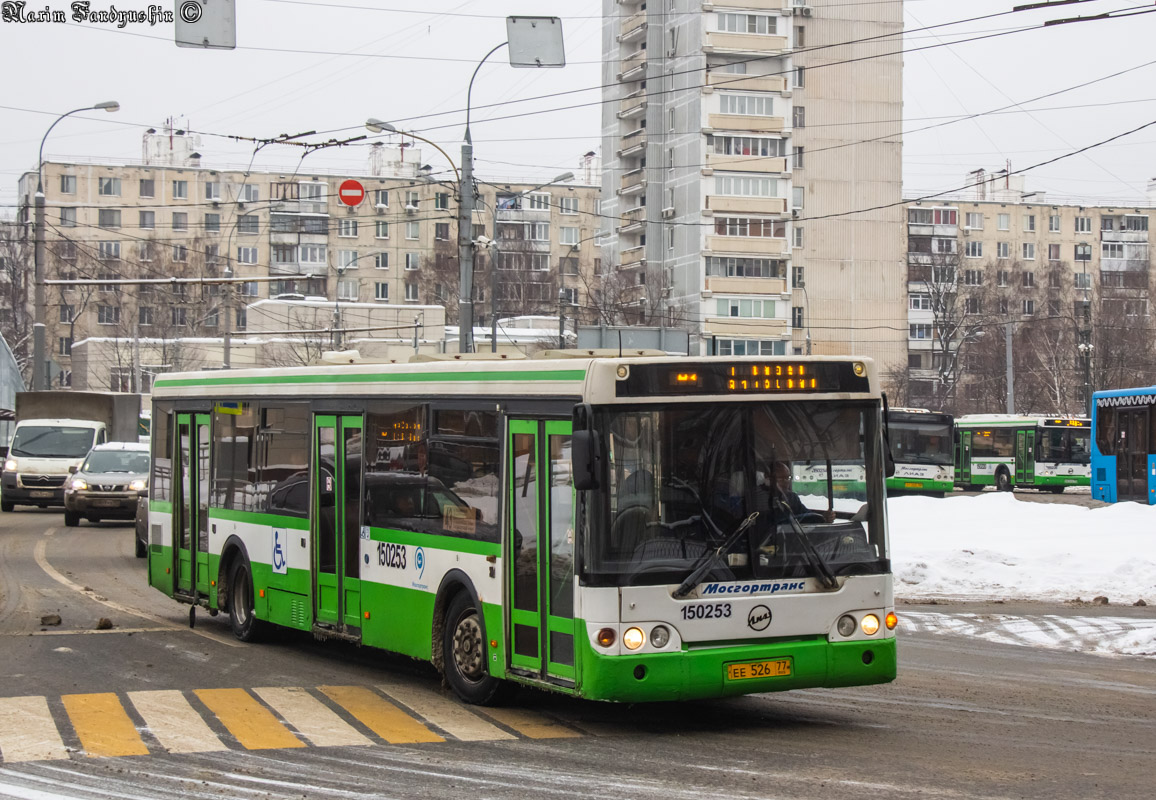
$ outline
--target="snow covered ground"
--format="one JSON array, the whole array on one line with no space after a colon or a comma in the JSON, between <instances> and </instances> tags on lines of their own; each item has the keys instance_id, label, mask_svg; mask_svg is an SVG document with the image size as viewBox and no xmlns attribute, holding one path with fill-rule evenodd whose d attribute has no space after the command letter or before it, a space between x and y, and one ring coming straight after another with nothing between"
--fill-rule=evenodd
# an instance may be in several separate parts
<instances>
[{"instance_id":1,"label":"snow covered ground","mask_svg":"<svg viewBox=\"0 0 1156 800\"><path fill-rule=\"evenodd\" d=\"M1106 597L1112 606L1131 606L1141 599L1150 604L1151 615L1120 617L1065 615L1062 623L1052 616L967 619L967 615L911 614L909 629L964 633L999 641L1099 652L1156 656L1156 507L1127 502L1100 508L1020 501L1011 493L985 493L977 496L944 498L905 497L888 500L895 591L898 600L951 599L977 601L1016 600L1064 602Z\"/></svg>"}]
</instances>

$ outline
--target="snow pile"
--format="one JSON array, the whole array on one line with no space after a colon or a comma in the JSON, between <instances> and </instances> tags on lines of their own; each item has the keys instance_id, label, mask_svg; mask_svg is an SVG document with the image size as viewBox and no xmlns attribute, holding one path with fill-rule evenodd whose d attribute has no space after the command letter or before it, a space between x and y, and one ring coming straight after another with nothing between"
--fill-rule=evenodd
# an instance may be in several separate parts
<instances>
[{"instance_id":1,"label":"snow pile","mask_svg":"<svg viewBox=\"0 0 1156 800\"><path fill-rule=\"evenodd\" d=\"M1156 604L1156 506L1127 503L1093 509L1078 506L1018 501L1012 493L985 493L977 496L948 498L904 497L888 500L892 561L897 598L1010 599L1060 601L1106 596L1113 605L1130 604L1141 598ZM1139 652L1153 652L1152 635L1142 635L1125 646Z\"/></svg>"}]
</instances>

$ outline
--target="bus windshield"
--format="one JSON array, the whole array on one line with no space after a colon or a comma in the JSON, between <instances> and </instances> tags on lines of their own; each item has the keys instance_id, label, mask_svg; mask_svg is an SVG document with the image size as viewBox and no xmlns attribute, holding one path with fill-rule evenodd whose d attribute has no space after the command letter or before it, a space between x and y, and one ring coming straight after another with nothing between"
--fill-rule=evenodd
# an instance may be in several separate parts
<instances>
[{"instance_id":1,"label":"bus windshield","mask_svg":"<svg viewBox=\"0 0 1156 800\"><path fill-rule=\"evenodd\" d=\"M797 402L616 407L598 412L596 426L603 434L608 472L603 488L603 507L589 509L590 524L583 561L584 579L592 585L642 585L681 582L706 552L715 548L753 512L760 514L748 531L725 553L705 579L713 581L816 576L815 553L835 575L886 572L886 546L883 528L883 476L878 404L867 402Z\"/></svg>"},{"instance_id":2,"label":"bus windshield","mask_svg":"<svg viewBox=\"0 0 1156 800\"><path fill-rule=\"evenodd\" d=\"M908 422L899 422L892 420L889 425L889 439L894 460L898 463L949 465L953 464L952 438L951 425L947 423L931 424L920 424Z\"/></svg>"},{"instance_id":3,"label":"bus windshield","mask_svg":"<svg viewBox=\"0 0 1156 800\"><path fill-rule=\"evenodd\" d=\"M1038 462L1051 463L1069 463L1085 465L1090 463L1090 429L1075 430L1067 429L1044 428L1040 430L1037 439L1037 452L1034 459Z\"/></svg>"}]
</instances>

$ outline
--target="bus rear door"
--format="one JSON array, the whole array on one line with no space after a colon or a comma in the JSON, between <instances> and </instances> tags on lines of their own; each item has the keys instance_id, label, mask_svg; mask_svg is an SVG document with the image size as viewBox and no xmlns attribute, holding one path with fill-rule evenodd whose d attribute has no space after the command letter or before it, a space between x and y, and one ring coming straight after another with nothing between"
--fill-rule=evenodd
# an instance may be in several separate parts
<instances>
[{"instance_id":1,"label":"bus rear door","mask_svg":"<svg viewBox=\"0 0 1156 800\"><path fill-rule=\"evenodd\" d=\"M575 680L574 637L574 519L575 507L570 455L571 421L521 420L509 420L507 468L509 500L507 547L511 601L506 606L506 626L513 646L508 650L512 671L540 679Z\"/></svg>"},{"instance_id":2,"label":"bus rear door","mask_svg":"<svg viewBox=\"0 0 1156 800\"><path fill-rule=\"evenodd\" d=\"M1116 412L1117 416L1117 435L1115 448L1117 480L1117 500L1122 501L1131 501L1148 502L1147 450L1148 438L1148 407L1138 408L1118 408Z\"/></svg>"},{"instance_id":3,"label":"bus rear door","mask_svg":"<svg viewBox=\"0 0 1156 800\"><path fill-rule=\"evenodd\" d=\"M175 484L177 496L173 505L173 528L175 535L174 594L192 602L199 596L208 596L210 585L208 562L210 453L211 444L209 414L177 414L177 453Z\"/></svg>"}]
</instances>

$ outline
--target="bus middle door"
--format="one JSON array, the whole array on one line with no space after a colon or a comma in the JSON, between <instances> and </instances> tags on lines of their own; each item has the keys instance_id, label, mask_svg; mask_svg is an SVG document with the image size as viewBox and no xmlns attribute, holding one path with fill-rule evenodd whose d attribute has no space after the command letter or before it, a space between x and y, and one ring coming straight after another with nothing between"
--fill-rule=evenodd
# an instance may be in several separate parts
<instances>
[{"instance_id":1,"label":"bus middle door","mask_svg":"<svg viewBox=\"0 0 1156 800\"><path fill-rule=\"evenodd\" d=\"M314 451L311 463L313 489L310 518L315 563L314 620L319 627L338 630L359 638L361 625L360 546L361 524L362 420L360 416L316 415L315 420Z\"/></svg>"},{"instance_id":2,"label":"bus middle door","mask_svg":"<svg viewBox=\"0 0 1156 800\"><path fill-rule=\"evenodd\" d=\"M177 497L173 505L173 528L175 535L174 593L194 601L198 595L205 596L209 595L210 581L208 564L210 451L211 444L209 414L177 414L177 452L175 483Z\"/></svg>"},{"instance_id":3,"label":"bus middle door","mask_svg":"<svg viewBox=\"0 0 1156 800\"><path fill-rule=\"evenodd\" d=\"M956 470L956 484L965 489L969 488L972 481L971 468L971 445L972 431L960 430L957 437L955 454Z\"/></svg>"},{"instance_id":4,"label":"bus middle door","mask_svg":"<svg viewBox=\"0 0 1156 800\"><path fill-rule=\"evenodd\" d=\"M1016 430L1015 485L1031 485L1035 483L1035 471L1034 448L1035 430Z\"/></svg>"},{"instance_id":5,"label":"bus middle door","mask_svg":"<svg viewBox=\"0 0 1156 800\"><path fill-rule=\"evenodd\" d=\"M509 527L507 540L511 602L507 604L507 629L511 635L510 664L513 669L543 679L550 677L571 681L575 680L574 639L574 519L575 507L570 455L571 421L510 420L508 433Z\"/></svg>"}]
</instances>

